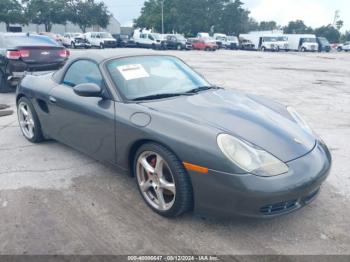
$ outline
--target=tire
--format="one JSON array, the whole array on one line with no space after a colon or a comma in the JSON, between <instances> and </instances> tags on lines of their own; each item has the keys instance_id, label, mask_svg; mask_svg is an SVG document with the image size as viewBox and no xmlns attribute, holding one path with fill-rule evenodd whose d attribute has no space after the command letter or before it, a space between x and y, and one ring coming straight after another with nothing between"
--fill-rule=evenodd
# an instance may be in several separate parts
<instances>
[{"instance_id":1,"label":"tire","mask_svg":"<svg viewBox=\"0 0 350 262\"><path fill-rule=\"evenodd\" d=\"M339 52L340 52L344 50L340 47L338 47L337 50Z\"/></svg>"},{"instance_id":2,"label":"tire","mask_svg":"<svg viewBox=\"0 0 350 262\"><path fill-rule=\"evenodd\" d=\"M0 93L8 93L12 91L12 90L6 80L6 76L0 69Z\"/></svg>"},{"instance_id":3,"label":"tire","mask_svg":"<svg viewBox=\"0 0 350 262\"><path fill-rule=\"evenodd\" d=\"M43 141L44 139L42 131L40 122L35 110L30 100L25 97L21 97L18 102L17 107L17 112L19 124L21 129L22 133L27 140L33 143L39 143ZM22 105L26 110L29 116L29 119L25 120L24 115L22 109ZM33 134L29 135L31 132L29 131L31 128L28 126L32 126L32 133ZM27 124L22 123L27 121ZM32 122L29 125L28 122Z\"/></svg>"},{"instance_id":4,"label":"tire","mask_svg":"<svg viewBox=\"0 0 350 262\"><path fill-rule=\"evenodd\" d=\"M178 50L182 50L182 47L179 43L176 48Z\"/></svg>"},{"instance_id":5,"label":"tire","mask_svg":"<svg viewBox=\"0 0 350 262\"><path fill-rule=\"evenodd\" d=\"M75 43L73 41L71 44L71 48L76 49Z\"/></svg>"},{"instance_id":6,"label":"tire","mask_svg":"<svg viewBox=\"0 0 350 262\"><path fill-rule=\"evenodd\" d=\"M264 52L266 51L266 49L263 45L263 47L261 47L261 51Z\"/></svg>"},{"instance_id":7,"label":"tire","mask_svg":"<svg viewBox=\"0 0 350 262\"><path fill-rule=\"evenodd\" d=\"M304 47L302 47L301 50L301 52L306 52L306 48Z\"/></svg>"},{"instance_id":8,"label":"tire","mask_svg":"<svg viewBox=\"0 0 350 262\"><path fill-rule=\"evenodd\" d=\"M100 49L104 49L105 48L103 43L100 43L100 47L99 45Z\"/></svg>"},{"instance_id":9,"label":"tire","mask_svg":"<svg viewBox=\"0 0 350 262\"><path fill-rule=\"evenodd\" d=\"M145 202L153 211L162 216L172 218L179 216L192 209L193 205L193 193L190 179L183 165L173 153L164 147L155 143L148 143L141 146L137 151L134 160L133 167L137 185L140 193ZM162 164L160 180L155 170L159 160ZM146 161L146 166L150 167L155 172L146 172L143 162ZM167 185L166 188L161 185ZM162 201L157 200L162 198ZM163 203L162 205L158 203Z\"/></svg>"}]
</instances>

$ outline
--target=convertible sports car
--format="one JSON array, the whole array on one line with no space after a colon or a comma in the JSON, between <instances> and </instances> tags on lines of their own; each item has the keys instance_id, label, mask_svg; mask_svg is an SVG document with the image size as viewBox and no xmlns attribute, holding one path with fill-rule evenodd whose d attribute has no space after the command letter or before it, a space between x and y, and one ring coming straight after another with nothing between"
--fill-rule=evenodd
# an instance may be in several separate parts
<instances>
[{"instance_id":1,"label":"convertible sports car","mask_svg":"<svg viewBox=\"0 0 350 262\"><path fill-rule=\"evenodd\" d=\"M228 216L232 214L256 217L273 217L297 210L314 200L329 172L331 164L331 155L325 144L319 139L295 110L264 98L214 86L176 57L154 53L140 53L121 50L112 56L110 50L97 52L87 51L72 57L62 69L53 73L37 76L29 75L24 78L17 91L18 120L23 134L29 141L37 143L50 138L70 146L99 160L113 164L120 171L128 172L135 177L141 195L150 208L159 214L168 217L178 216L193 209L200 214Z\"/></svg>"}]
</instances>

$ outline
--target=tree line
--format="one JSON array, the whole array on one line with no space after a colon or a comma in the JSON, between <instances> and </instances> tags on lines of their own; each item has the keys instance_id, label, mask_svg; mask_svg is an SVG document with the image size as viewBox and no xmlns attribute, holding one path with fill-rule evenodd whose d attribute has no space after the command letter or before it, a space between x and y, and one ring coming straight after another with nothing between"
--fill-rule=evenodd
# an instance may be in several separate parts
<instances>
[{"instance_id":1,"label":"tree line","mask_svg":"<svg viewBox=\"0 0 350 262\"><path fill-rule=\"evenodd\" d=\"M135 27L146 28L152 28L159 32L161 31L162 21L161 15L162 1L164 5L164 24L165 32L177 32L185 34L187 36L194 36L199 32L219 32L231 35L237 35L251 31L262 30L282 30L286 33L313 33L321 37L325 37L331 42L350 41L350 30L341 36L340 30L343 26L343 21L339 20L335 25L327 25L315 29L306 25L303 21L299 20L289 22L289 24L283 27L279 25L274 21L266 21L258 22L250 16L250 11L242 6L245 4L239 0L147 0L144 4L139 17L134 20Z\"/></svg>"},{"instance_id":2,"label":"tree line","mask_svg":"<svg viewBox=\"0 0 350 262\"><path fill-rule=\"evenodd\" d=\"M8 32L11 24L21 24L23 25L31 23L45 26L45 31L50 32L52 28L53 24L60 24L64 25L68 22L72 22L73 24L78 25L81 30L85 32L87 28L96 25L105 28L109 24L110 14L106 5L102 2L97 2L94 0L0 0L0 22L5 22Z\"/></svg>"}]
</instances>

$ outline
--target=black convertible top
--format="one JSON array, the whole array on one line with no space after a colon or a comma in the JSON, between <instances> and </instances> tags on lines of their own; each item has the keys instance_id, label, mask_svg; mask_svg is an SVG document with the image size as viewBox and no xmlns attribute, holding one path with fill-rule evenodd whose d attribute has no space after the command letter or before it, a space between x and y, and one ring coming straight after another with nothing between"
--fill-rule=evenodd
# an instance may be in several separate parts
<instances>
[{"instance_id":1,"label":"black convertible top","mask_svg":"<svg viewBox=\"0 0 350 262\"><path fill-rule=\"evenodd\" d=\"M77 51L73 52L69 60L71 61L77 59L91 59L97 62L98 63L100 63L108 59L119 58L134 56L145 55L159 55L159 53L157 53L153 50L128 49L106 49L102 50L95 50Z\"/></svg>"}]
</instances>

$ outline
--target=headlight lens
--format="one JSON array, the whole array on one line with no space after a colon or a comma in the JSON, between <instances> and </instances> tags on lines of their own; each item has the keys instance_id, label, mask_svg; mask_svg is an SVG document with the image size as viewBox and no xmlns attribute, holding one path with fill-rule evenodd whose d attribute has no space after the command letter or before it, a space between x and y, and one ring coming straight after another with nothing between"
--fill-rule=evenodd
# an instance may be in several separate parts
<instances>
[{"instance_id":1,"label":"headlight lens","mask_svg":"<svg viewBox=\"0 0 350 262\"><path fill-rule=\"evenodd\" d=\"M217 139L217 142L219 147L225 156L240 168L248 172L256 175L265 177L270 176L276 176L288 172L288 166L284 163L269 153L265 151L227 134L220 134Z\"/></svg>"},{"instance_id":2,"label":"headlight lens","mask_svg":"<svg viewBox=\"0 0 350 262\"><path fill-rule=\"evenodd\" d=\"M297 112L293 107L287 107L287 110L289 113L302 129L308 133L314 135L313 131L303 118Z\"/></svg>"}]
</instances>

